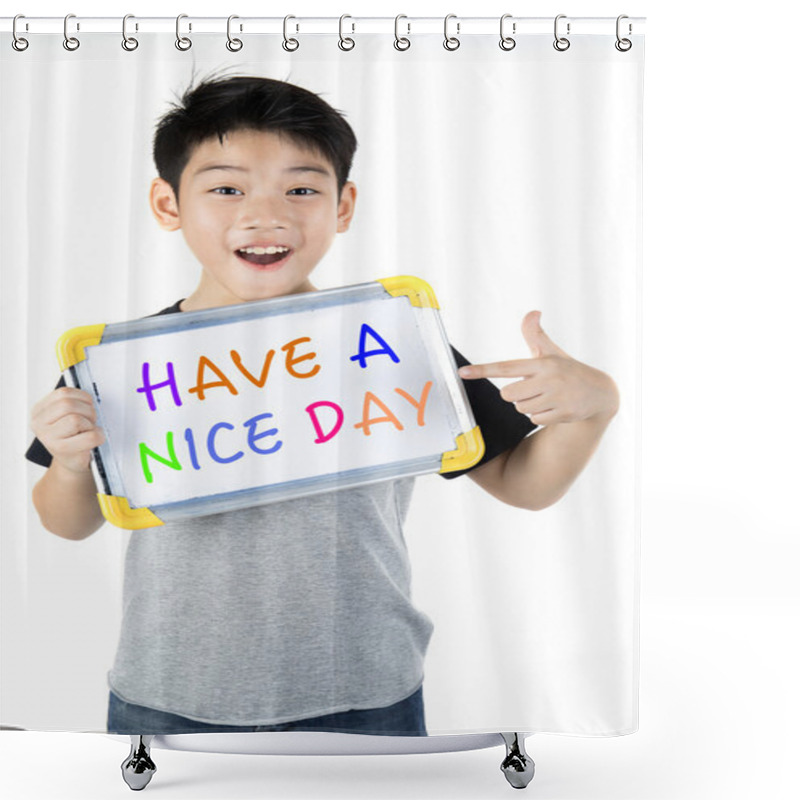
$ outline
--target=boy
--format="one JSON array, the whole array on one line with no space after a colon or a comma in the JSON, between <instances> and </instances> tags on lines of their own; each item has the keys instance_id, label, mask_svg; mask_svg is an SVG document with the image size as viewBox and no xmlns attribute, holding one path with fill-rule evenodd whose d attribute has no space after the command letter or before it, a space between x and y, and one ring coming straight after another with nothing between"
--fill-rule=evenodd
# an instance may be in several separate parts
<instances>
[{"instance_id":1,"label":"boy","mask_svg":"<svg viewBox=\"0 0 800 800\"><path fill-rule=\"evenodd\" d=\"M410 602L410 575L402 528L414 479L404 479L173 523L132 534L126 557L122 632L110 678L108 731L133 734L258 730L321 730L410 735L426 735L421 689L424 655L433 626ZM151 208L162 229L181 232L203 270L193 294L159 313L179 313L316 290L309 278L337 234L347 230L353 217L357 189L347 180L357 140L343 117L313 93L292 85L262 78L238 77L205 82L192 90L158 124L153 151L159 175L151 184ZM565 355L542 331L536 311L522 321L532 358L470 367L456 352L474 413L486 441L486 456L468 474L478 485L504 502L524 508L542 509L561 497L589 459L618 406L617 390L610 377ZM90 468L91 450L103 441L89 395L62 385L34 407L31 424L37 437L27 456L49 468L32 492L43 525L58 536L79 541L103 525ZM499 392L486 377L520 378ZM527 436L540 423L548 426L534 436Z\"/></svg>"}]
</instances>

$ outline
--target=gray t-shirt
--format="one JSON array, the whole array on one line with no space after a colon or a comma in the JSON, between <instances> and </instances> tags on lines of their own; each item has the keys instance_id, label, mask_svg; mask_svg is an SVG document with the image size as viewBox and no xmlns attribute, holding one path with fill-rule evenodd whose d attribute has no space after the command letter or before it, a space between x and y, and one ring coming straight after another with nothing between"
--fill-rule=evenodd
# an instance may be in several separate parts
<instances>
[{"instance_id":1,"label":"gray t-shirt","mask_svg":"<svg viewBox=\"0 0 800 800\"><path fill-rule=\"evenodd\" d=\"M397 703L422 685L424 656L432 630L431 621L411 604L409 562L402 529L413 489L413 477L163 525L132 533L126 555L121 639L108 684L123 700L206 722L235 725L266 725L353 709L377 708Z\"/></svg>"}]
</instances>

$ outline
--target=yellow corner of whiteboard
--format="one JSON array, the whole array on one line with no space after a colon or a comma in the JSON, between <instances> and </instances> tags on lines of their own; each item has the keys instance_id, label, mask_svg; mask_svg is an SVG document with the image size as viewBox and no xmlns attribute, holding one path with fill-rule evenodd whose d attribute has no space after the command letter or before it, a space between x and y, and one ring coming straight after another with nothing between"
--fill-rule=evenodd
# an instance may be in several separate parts
<instances>
[{"instance_id":1,"label":"yellow corner of whiteboard","mask_svg":"<svg viewBox=\"0 0 800 800\"><path fill-rule=\"evenodd\" d=\"M379 280L389 294L393 296L407 296L412 305L419 307L439 309L439 304L432 288L425 280L412 276L396 276Z\"/></svg>"},{"instance_id":2,"label":"yellow corner of whiteboard","mask_svg":"<svg viewBox=\"0 0 800 800\"><path fill-rule=\"evenodd\" d=\"M59 338L57 345L57 354L60 366L63 371L85 359L85 348L99 344L102 339L105 326L104 324L72 328Z\"/></svg>"},{"instance_id":3,"label":"yellow corner of whiteboard","mask_svg":"<svg viewBox=\"0 0 800 800\"><path fill-rule=\"evenodd\" d=\"M442 473L466 469L479 462L483 456L485 451L484 441L479 427L475 426L474 428L456 437L456 449L442 454L442 465L440 471Z\"/></svg>"},{"instance_id":4,"label":"yellow corner of whiteboard","mask_svg":"<svg viewBox=\"0 0 800 800\"><path fill-rule=\"evenodd\" d=\"M134 530L159 526L165 524L153 512L146 508L130 508L127 498L102 494L97 494L98 499L104 518L118 527Z\"/></svg>"}]
</instances>

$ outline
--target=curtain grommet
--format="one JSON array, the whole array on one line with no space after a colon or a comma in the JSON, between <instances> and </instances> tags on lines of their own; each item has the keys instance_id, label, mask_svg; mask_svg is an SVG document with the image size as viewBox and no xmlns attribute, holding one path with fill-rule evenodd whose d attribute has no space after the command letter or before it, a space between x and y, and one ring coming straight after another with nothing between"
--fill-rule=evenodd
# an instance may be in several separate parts
<instances>
[{"instance_id":1,"label":"curtain grommet","mask_svg":"<svg viewBox=\"0 0 800 800\"><path fill-rule=\"evenodd\" d=\"M621 37L620 33L621 25L621 20L630 18L626 15L621 15L617 17L616 24L616 37L615 48L621 52L628 52L632 47L632 43L630 39ZM628 23L628 35L632 34L632 27L631 23Z\"/></svg>"},{"instance_id":2,"label":"curtain grommet","mask_svg":"<svg viewBox=\"0 0 800 800\"><path fill-rule=\"evenodd\" d=\"M560 52L564 52L569 49L571 43L568 38L559 35L559 20L568 18L565 14L560 14L555 17L554 24L554 41L553 45L556 50ZM570 35L571 26L569 22L566 23L566 35Z\"/></svg>"},{"instance_id":3,"label":"curtain grommet","mask_svg":"<svg viewBox=\"0 0 800 800\"><path fill-rule=\"evenodd\" d=\"M17 27L17 23L19 19L25 19L24 15L19 14L13 18L12 29L12 46L15 51L19 52L23 52L29 47L29 42L26 38L18 36ZM26 28L27 30L27 23Z\"/></svg>"},{"instance_id":4,"label":"curtain grommet","mask_svg":"<svg viewBox=\"0 0 800 800\"><path fill-rule=\"evenodd\" d=\"M64 35L63 48L71 52L77 50L80 45L80 40L75 37L69 35L68 28L69 20L76 18L76 14L67 14L64 19ZM76 30L80 31L79 23L76 23Z\"/></svg>"},{"instance_id":5,"label":"curtain grommet","mask_svg":"<svg viewBox=\"0 0 800 800\"><path fill-rule=\"evenodd\" d=\"M411 47L411 42L408 36L410 33L410 23L406 23L408 29L407 34L404 38L399 35L399 21L402 19L407 19L406 15L402 14L397 16L396 15L394 29L394 46L396 50L403 52L407 50Z\"/></svg>"},{"instance_id":6,"label":"curtain grommet","mask_svg":"<svg viewBox=\"0 0 800 800\"><path fill-rule=\"evenodd\" d=\"M506 52L513 50L516 46L516 40L510 36L505 36L505 21L512 18L512 14L503 14L500 20L500 38L499 47ZM516 24L512 21L512 33L516 33Z\"/></svg>"},{"instance_id":7,"label":"curtain grommet","mask_svg":"<svg viewBox=\"0 0 800 800\"><path fill-rule=\"evenodd\" d=\"M243 43L241 39L232 37L231 32L231 24L234 19L240 19L237 15L228 16L226 34L227 35L226 48L231 52L239 52L243 47ZM240 30L241 32L241 25Z\"/></svg>"},{"instance_id":8,"label":"curtain grommet","mask_svg":"<svg viewBox=\"0 0 800 800\"><path fill-rule=\"evenodd\" d=\"M121 45L124 50L131 52L137 49L139 45L139 41L134 37L129 36L127 30L127 23L129 19L133 19L135 15L127 14L123 17L122 26L122 40ZM138 24L136 24L135 28L138 32Z\"/></svg>"},{"instance_id":9,"label":"curtain grommet","mask_svg":"<svg viewBox=\"0 0 800 800\"><path fill-rule=\"evenodd\" d=\"M180 23L182 19L188 18L188 14L179 14L176 19L176 39L175 46L177 50L184 51L189 50L192 46L192 40L188 37L182 35L180 29ZM189 23L189 32L191 32L191 23Z\"/></svg>"},{"instance_id":10,"label":"curtain grommet","mask_svg":"<svg viewBox=\"0 0 800 800\"><path fill-rule=\"evenodd\" d=\"M297 18L292 15L288 15L284 17L283 26L283 39L282 46L285 51L290 52L296 51L300 45L298 39L288 36L288 25L289 21ZM296 25L296 32L299 31L299 25Z\"/></svg>"},{"instance_id":11,"label":"curtain grommet","mask_svg":"<svg viewBox=\"0 0 800 800\"><path fill-rule=\"evenodd\" d=\"M355 42L353 38L344 36L343 31L343 24L345 19L352 19L352 16L348 14L343 14L339 20L339 37L338 46L340 50L347 52L353 50L355 46ZM355 24L351 23L353 34L355 31Z\"/></svg>"},{"instance_id":12,"label":"curtain grommet","mask_svg":"<svg viewBox=\"0 0 800 800\"><path fill-rule=\"evenodd\" d=\"M452 52L458 49L461 43L457 36L460 32L460 23L456 21L456 36L450 36L448 29L450 19L457 19L456 14L447 14L444 20L444 40L443 45L445 49Z\"/></svg>"}]
</instances>

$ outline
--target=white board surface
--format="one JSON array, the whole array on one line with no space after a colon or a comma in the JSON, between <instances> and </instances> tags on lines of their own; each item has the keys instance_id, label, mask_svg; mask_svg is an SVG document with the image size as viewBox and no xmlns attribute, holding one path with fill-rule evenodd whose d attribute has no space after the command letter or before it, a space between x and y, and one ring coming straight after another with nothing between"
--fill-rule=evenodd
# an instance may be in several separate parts
<instances>
[{"instance_id":1,"label":"white board surface","mask_svg":"<svg viewBox=\"0 0 800 800\"><path fill-rule=\"evenodd\" d=\"M283 303L282 313L236 320L236 307L231 307L232 321L141 335L133 322L128 324L132 338L118 338L87 347L83 381L90 382L107 442L104 448L104 471L112 480L111 493L126 497L132 508L154 508L210 496L217 497L265 486L285 485L288 492L299 483L312 485L315 478L361 470L366 483L372 467L387 475L385 467L456 450L456 436L471 425L435 309L414 307L405 296L375 298L374 290L364 301L295 309ZM174 326L192 323L193 313L174 314Z\"/></svg>"}]
</instances>

